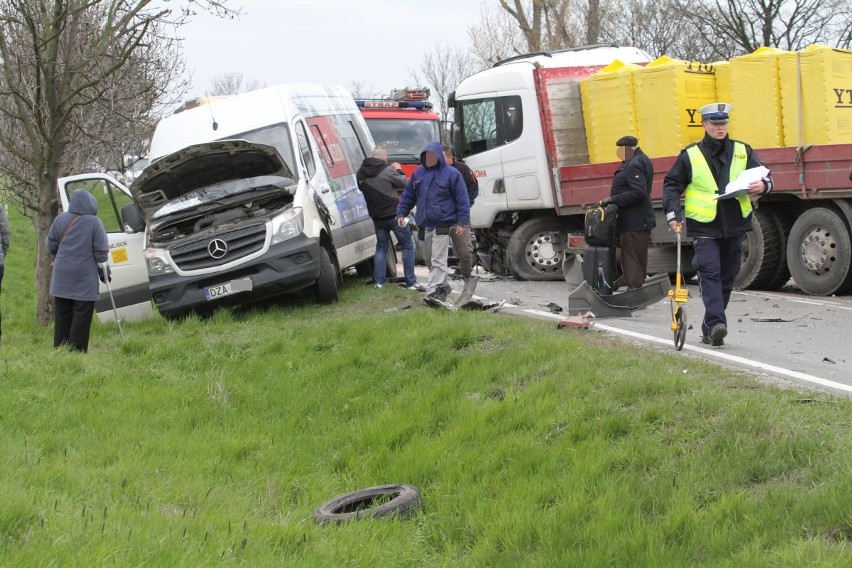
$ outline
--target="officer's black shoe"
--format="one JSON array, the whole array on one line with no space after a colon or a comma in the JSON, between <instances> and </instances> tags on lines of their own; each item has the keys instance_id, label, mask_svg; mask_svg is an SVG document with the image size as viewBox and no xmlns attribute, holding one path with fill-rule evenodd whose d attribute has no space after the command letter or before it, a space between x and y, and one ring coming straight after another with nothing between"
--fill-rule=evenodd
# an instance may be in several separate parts
<instances>
[{"instance_id":1,"label":"officer's black shoe","mask_svg":"<svg viewBox=\"0 0 852 568\"><path fill-rule=\"evenodd\" d=\"M701 338L701 343L704 344L709 345L720 346L724 345L724 341L720 339L720 343L718 345L714 345L712 339L710 335L703 335Z\"/></svg>"},{"instance_id":2,"label":"officer's black shoe","mask_svg":"<svg viewBox=\"0 0 852 568\"><path fill-rule=\"evenodd\" d=\"M714 346L720 346L724 345L724 339L727 334L727 327L723 324L718 324L712 328L710 335L711 345Z\"/></svg>"}]
</instances>

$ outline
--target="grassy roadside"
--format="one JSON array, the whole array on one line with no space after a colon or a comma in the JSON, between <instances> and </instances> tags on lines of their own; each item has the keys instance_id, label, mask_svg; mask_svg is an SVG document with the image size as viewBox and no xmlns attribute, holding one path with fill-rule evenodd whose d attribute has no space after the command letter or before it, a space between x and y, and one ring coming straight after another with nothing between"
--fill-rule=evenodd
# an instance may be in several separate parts
<instances>
[{"instance_id":1,"label":"grassy roadside","mask_svg":"<svg viewBox=\"0 0 852 568\"><path fill-rule=\"evenodd\" d=\"M162 320L125 325L126 342L112 326L95 324L88 356L53 351L50 328L33 327L33 229L12 211L14 239L1 295L4 333L0 357L0 566L200 566L204 565L303 566L850 566L852 525L851 402L824 394L777 390L720 367L664 351L639 349L597 332L555 329L555 324L476 313L440 313L418 306L419 294L392 287L377 291L347 277L339 304L321 308L299 301L170 324ZM334 495L382 483L408 483L419 487L425 507L412 519L317 526L311 510Z\"/></svg>"}]
</instances>

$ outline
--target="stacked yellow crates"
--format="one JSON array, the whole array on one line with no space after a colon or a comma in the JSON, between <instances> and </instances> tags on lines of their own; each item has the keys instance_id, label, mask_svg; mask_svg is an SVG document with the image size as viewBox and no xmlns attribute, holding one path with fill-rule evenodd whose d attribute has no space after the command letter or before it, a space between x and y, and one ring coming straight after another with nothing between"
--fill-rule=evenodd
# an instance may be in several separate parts
<instances>
[{"instance_id":1,"label":"stacked yellow crates","mask_svg":"<svg viewBox=\"0 0 852 568\"><path fill-rule=\"evenodd\" d=\"M590 162L596 163L617 161L615 142L624 135L637 135L636 121L633 96L633 72L638 66L616 60L596 73L582 80L580 84L583 109L583 117L586 133Z\"/></svg>"},{"instance_id":2,"label":"stacked yellow crates","mask_svg":"<svg viewBox=\"0 0 852 568\"><path fill-rule=\"evenodd\" d=\"M847 143L852 142L852 58L852 51L835 49L816 44L798 52L788 52L781 55L779 62L784 143L788 146Z\"/></svg>"},{"instance_id":3,"label":"stacked yellow crates","mask_svg":"<svg viewBox=\"0 0 852 568\"><path fill-rule=\"evenodd\" d=\"M663 56L645 66L635 70L633 84L639 142L644 152L653 157L674 155L690 143L700 140L704 133L698 108L715 101L716 93L715 79L712 67L695 62L689 62Z\"/></svg>"},{"instance_id":4,"label":"stacked yellow crates","mask_svg":"<svg viewBox=\"0 0 852 568\"><path fill-rule=\"evenodd\" d=\"M726 102L730 104L733 99L732 95L731 78L731 66L729 61L721 61L712 63L715 77L716 91L716 96L713 102Z\"/></svg>"},{"instance_id":5,"label":"stacked yellow crates","mask_svg":"<svg viewBox=\"0 0 852 568\"><path fill-rule=\"evenodd\" d=\"M730 58L731 99L718 101L733 104L729 127L729 137L743 141L755 148L780 147L784 145L784 136L781 115L781 99L779 77L779 61L784 51L776 48L760 47L751 54Z\"/></svg>"}]
</instances>

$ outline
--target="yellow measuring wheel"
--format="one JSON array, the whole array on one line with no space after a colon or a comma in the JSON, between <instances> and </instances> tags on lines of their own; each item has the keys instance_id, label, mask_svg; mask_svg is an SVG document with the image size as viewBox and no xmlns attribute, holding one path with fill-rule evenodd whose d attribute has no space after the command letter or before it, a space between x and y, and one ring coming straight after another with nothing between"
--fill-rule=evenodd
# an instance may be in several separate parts
<instances>
[{"instance_id":1,"label":"yellow measuring wheel","mask_svg":"<svg viewBox=\"0 0 852 568\"><path fill-rule=\"evenodd\" d=\"M672 315L671 329L673 333L674 343L676 350L680 351L685 343L687 322L686 312L683 306L688 300L689 295L688 290L682 286L683 280L681 266L681 245L682 225L678 224L675 230L677 238L677 265L675 281L675 289L669 290L668 295L670 300Z\"/></svg>"}]
</instances>

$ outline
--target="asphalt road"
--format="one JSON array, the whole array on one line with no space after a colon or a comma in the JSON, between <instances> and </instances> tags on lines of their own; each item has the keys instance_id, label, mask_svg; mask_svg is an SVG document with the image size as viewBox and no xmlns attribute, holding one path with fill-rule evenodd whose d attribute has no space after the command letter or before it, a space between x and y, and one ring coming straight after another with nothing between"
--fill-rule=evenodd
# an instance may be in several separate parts
<instances>
[{"instance_id":1,"label":"asphalt road","mask_svg":"<svg viewBox=\"0 0 852 568\"><path fill-rule=\"evenodd\" d=\"M703 307L696 282L689 283L690 299L684 306L687 314L688 331L682 355L686 357L701 357L729 366L750 371L779 382L847 395L852 393L852 297L815 297L804 295L791 282L779 292L734 291L728 308L729 332L723 347L717 348L701 344L700 322L703 316ZM481 273L475 297L486 303L505 301L499 312L553 320L555 325L566 316L558 308L568 311L570 288L565 282L522 282ZM671 309L669 299L664 299L625 318L593 318L593 330L629 338L650 348L675 350L671 325ZM462 280L452 279L453 299L462 290ZM425 283L425 268L417 266L418 276Z\"/></svg>"}]
</instances>

